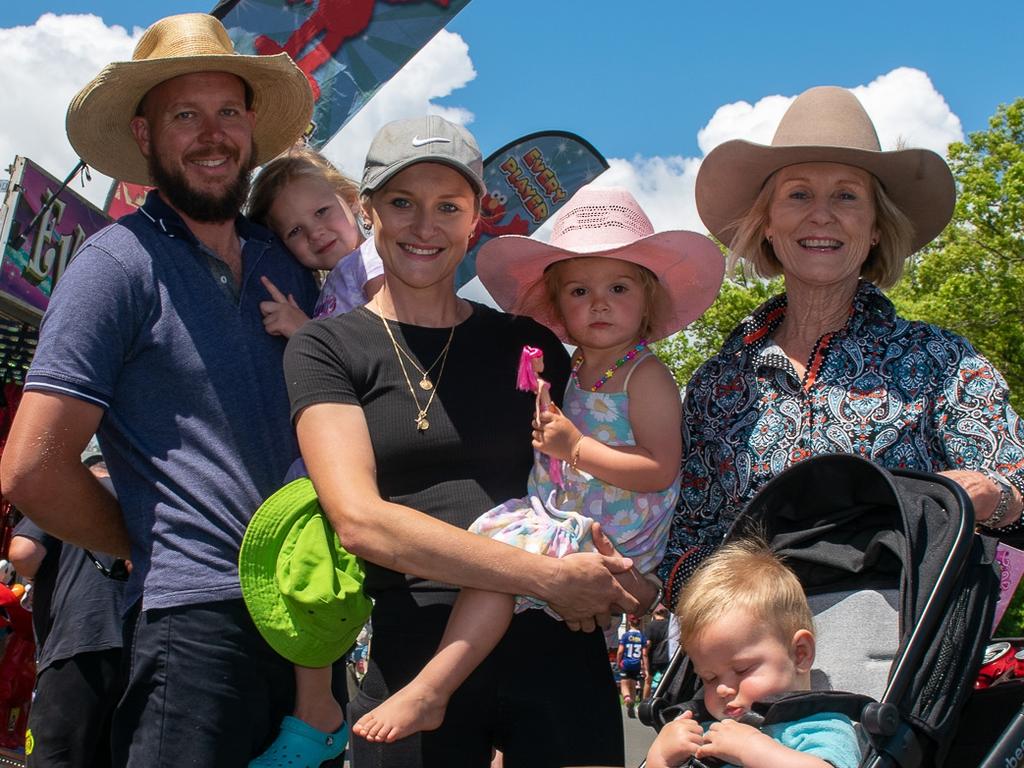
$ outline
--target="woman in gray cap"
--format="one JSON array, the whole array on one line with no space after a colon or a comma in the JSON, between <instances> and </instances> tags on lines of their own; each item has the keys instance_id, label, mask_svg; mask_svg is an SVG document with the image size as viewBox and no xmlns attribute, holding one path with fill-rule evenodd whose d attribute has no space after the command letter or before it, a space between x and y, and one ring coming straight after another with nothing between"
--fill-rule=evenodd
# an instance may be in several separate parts
<instances>
[{"instance_id":1,"label":"woman in gray cap","mask_svg":"<svg viewBox=\"0 0 1024 768\"><path fill-rule=\"evenodd\" d=\"M770 146L733 139L717 147L704 159L696 183L697 208L709 230L763 277L784 276L785 292L765 303L735 329L718 353L698 370L687 387L683 424L683 476L667 557L659 569L672 602L699 562L718 546L737 513L767 481L795 462L821 453L852 453L888 467L942 473L963 486L972 500L978 522L991 531L1019 528L1024 487L1024 424L1010 406L1005 379L965 339L933 325L902 319L882 291L899 281L906 257L935 239L950 219L956 194L951 173L942 157L926 149L881 150L874 126L858 99L847 89L818 86L798 96L784 116Z\"/></svg>"},{"instance_id":2,"label":"woman in gray cap","mask_svg":"<svg viewBox=\"0 0 1024 768\"><path fill-rule=\"evenodd\" d=\"M576 554L560 560L532 554L464 530L478 515L507 499L523 496L532 461L531 432L534 398L514 390L513 383L523 345L542 348L552 392L561 393L569 375L567 354L553 333L529 319L501 313L456 296L453 277L475 229L484 188L481 155L473 137L463 128L432 116L394 122L381 129L369 150L361 187L363 209L385 267L385 285L369 305L341 316L309 323L289 342L285 365L295 423L303 455L324 509L345 548L366 561L365 590L375 600L369 669L349 712L351 723L406 684L436 651L459 585L534 596L551 604L572 626L593 629L594 618L619 608L637 610L653 589L626 568L628 562L612 554ZM390 744L353 740L355 764L398 766L487 766L495 746L504 752L506 766L620 765L624 762L621 718L600 632L576 632L539 610L518 615L500 645L453 696L441 728ZM572 708L561 704L555 687L568 678L575 688Z\"/></svg>"}]
</instances>

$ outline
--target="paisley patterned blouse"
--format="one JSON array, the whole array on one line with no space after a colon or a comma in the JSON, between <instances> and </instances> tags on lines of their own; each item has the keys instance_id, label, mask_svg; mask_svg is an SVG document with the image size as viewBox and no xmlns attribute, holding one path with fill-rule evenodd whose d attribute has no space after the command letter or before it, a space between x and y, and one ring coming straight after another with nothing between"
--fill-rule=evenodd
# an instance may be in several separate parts
<instances>
[{"instance_id":1,"label":"paisley patterned blouse","mask_svg":"<svg viewBox=\"0 0 1024 768\"><path fill-rule=\"evenodd\" d=\"M721 543L736 515L764 484L792 464L813 455L836 452L857 454L888 468L935 472L950 469L992 469L1004 475L1024 494L1024 424L1008 403L1005 379L964 338L929 324L899 319L891 302L872 284L861 281L845 328L819 338L802 382L772 336L786 314L787 300L784 293L769 300L738 326L717 354L699 368L688 386L684 405L682 479L666 556L658 570L673 606L681 587L697 565Z\"/></svg>"}]
</instances>

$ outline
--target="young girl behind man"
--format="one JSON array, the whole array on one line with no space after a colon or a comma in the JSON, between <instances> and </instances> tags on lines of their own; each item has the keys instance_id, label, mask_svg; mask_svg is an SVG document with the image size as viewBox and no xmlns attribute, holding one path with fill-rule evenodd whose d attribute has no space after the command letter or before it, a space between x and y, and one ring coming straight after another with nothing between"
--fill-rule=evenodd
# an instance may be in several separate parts
<instances>
[{"instance_id":1,"label":"young girl behind man","mask_svg":"<svg viewBox=\"0 0 1024 768\"><path fill-rule=\"evenodd\" d=\"M713 721L701 724L689 710L662 729L646 756L648 768L673 768L686 764L690 758L713 758L744 768L857 768L862 757L851 721L845 715L823 712L799 720L768 725L763 731L738 721L754 702L780 693L810 690L810 675L815 656L813 620L800 580L758 539L745 539L723 545L699 567L684 588L677 605L680 627L680 647L687 653L704 687L704 704Z\"/></svg>"},{"instance_id":2,"label":"young girl behind man","mask_svg":"<svg viewBox=\"0 0 1024 768\"><path fill-rule=\"evenodd\" d=\"M272 230L301 264L325 276L313 317L334 316L366 304L383 284L383 267L371 240L364 237L359 221L358 184L340 172L325 158L313 149L303 147L294 149L265 166L254 183L248 209L249 217ZM260 278L272 298L260 304L267 333L290 337L308 318L297 306L292 297L283 295L268 278Z\"/></svg>"},{"instance_id":3,"label":"young girl behind man","mask_svg":"<svg viewBox=\"0 0 1024 768\"><path fill-rule=\"evenodd\" d=\"M364 238L359 221L358 183L342 174L323 156L310 148L296 148L265 166L254 183L248 211L251 219L271 229L301 264L325 276L313 316L318 318L337 315L364 305L383 285L383 267L371 240ZM343 710L332 693L332 667L312 668L295 665L296 699L293 718L267 751L249 764L253 767L277 765L286 754L296 768L306 765L315 766L342 753L348 739ZM267 333L289 337L309 319L290 296L284 296L268 278L260 277L272 299L260 303ZM285 480L306 474L304 464L298 459Z\"/></svg>"},{"instance_id":4,"label":"young girl behind man","mask_svg":"<svg viewBox=\"0 0 1024 768\"><path fill-rule=\"evenodd\" d=\"M503 310L532 316L575 347L571 379L564 397L564 413L551 403L543 379L534 383L537 402L533 439L536 456L526 498L509 501L482 515L469 530L533 551L559 557L595 546L593 539L607 534L620 553L632 559L637 571L649 576L663 556L671 515L678 493L681 451L679 390L669 371L648 349L648 343L674 333L701 314L715 298L724 273L721 253L705 236L687 232L654 233L648 218L626 190L585 187L557 215L550 243L510 235L486 243L478 256L478 273L485 286ZM436 655L412 681L356 723L352 731L368 740L390 742L442 724L449 697L500 641L516 611L547 607L530 598L463 588L458 597Z\"/></svg>"}]
</instances>

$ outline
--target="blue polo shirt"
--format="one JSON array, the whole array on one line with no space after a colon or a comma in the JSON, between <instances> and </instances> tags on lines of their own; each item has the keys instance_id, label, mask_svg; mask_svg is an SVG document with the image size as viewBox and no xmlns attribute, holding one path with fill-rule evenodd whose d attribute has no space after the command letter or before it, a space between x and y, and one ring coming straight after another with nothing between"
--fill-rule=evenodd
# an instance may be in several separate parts
<instances>
[{"instance_id":1,"label":"blue polo shirt","mask_svg":"<svg viewBox=\"0 0 1024 768\"><path fill-rule=\"evenodd\" d=\"M236 292L225 290L221 274L210 266L214 255L198 241L177 214L153 191L142 208L94 235L82 245L55 290L41 326L38 347L24 389L69 395L105 409L97 435L121 506L132 545L133 570L124 599L127 607L143 596L145 609L178 606L240 597L236 557L247 522L260 503L277 488L297 453L281 362L286 339L265 333L258 303L269 298L258 277L266 274L287 296L290 292L309 314L318 293L311 273L296 262L269 231L240 217L235 224L243 243L241 283Z\"/></svg>"}]
</instances>

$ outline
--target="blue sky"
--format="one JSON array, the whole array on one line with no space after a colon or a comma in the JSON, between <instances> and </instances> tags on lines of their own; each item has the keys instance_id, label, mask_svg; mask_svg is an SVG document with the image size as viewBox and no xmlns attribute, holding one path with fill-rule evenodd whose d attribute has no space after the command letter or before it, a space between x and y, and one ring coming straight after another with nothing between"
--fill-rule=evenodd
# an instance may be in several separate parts
<instances>
[{"instance_id":1,"label":"blue sky","mask_svg":"<svg viewBox=\"0 0 1024 768\"><path fill-rule=\"evenodd\" d=\"M629 3L604 0L473 0L447 28L451 34L431 48L432 70L380 96L375 115L359 116L327 153L356 174L369 136L383 120L428 107L467 121L486 153L524 133L547 128L577 131L615 162L606 179L632 188L660 226L700 227L692 212L692 180L703 154L722 139L741 136L767 142L788 100L811 85L836 84L867 90L860 94L887 144L899 138L942 152L949 141L984 127L997 105L1024 95L1023 3L1018 0L969 5L945 1L788 3L650 1ZM9 2L0 13L0 46L11 69L12 26L33 26L42 12L97 14L107 26L143 27L167 13L211 10L215 0L150 1L64 0ZM41 100L53 91L52 113L56 131L70 95L110 57L98 52L87 62L25 65L44 83L52 66L54 81L81 81L52 90L42 83L33 98ZM0 126L0 153L47 154L55 165L71 161L49 150L60 142L56 136L37 150L38 129L9 123ZM17 106L36 85L14 86L22 93L0 95L0 109L13 98ZM67 46L78 57L87 43Z\"/></svg>"}]
</instances>

